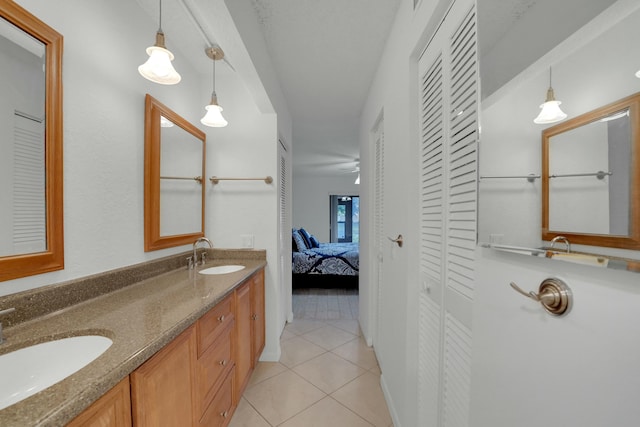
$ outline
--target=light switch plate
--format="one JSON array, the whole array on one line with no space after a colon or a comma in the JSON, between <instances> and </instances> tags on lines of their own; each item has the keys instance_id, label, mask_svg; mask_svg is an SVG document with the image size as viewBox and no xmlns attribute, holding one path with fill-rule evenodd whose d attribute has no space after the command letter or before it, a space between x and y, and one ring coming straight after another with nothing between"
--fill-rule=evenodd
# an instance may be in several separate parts
<instances>
[{"instance_id":1,"label":"light switch plate","mask_svg":"<svg viewBox=\"0 0 640 427\"><path fill-rule=\"evenodd\" d=\"M254 235L250 234L243 234L242 236L241 234L242 246L244 248L254 248Z\"/></svg>"}]
</instances>

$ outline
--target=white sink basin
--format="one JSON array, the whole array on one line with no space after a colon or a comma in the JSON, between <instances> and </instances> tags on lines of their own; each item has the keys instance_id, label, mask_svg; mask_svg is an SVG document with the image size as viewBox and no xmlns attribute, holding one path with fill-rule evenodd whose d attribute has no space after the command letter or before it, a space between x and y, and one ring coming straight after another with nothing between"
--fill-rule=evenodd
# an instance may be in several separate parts
<instances>
[{"instance_id":1,"label":"white sink basin","mask_svg":"<svg viewBox=\"0 0 640 427\"><path fill-rule=\"evenodd\" d=\"M239 265L223 265L221 266L217 266L204 269L198 272L201 274L210 275L214 275L225 274L234 272L239 271L245 268L245 266Z\"/></svg>"},{"instance_id":2,"label":"white sink basin","mask_svg":"<svg viewBox=\"0 0 640 427\"><path fill-rule=\"evenodd\" d=\"M0 410L20 401L64 379L90 363L107 350L112 344L112 340L102 336L94 336L78 336L51 341L23 348L0 356Z\"/></svg>"}]
</instances>

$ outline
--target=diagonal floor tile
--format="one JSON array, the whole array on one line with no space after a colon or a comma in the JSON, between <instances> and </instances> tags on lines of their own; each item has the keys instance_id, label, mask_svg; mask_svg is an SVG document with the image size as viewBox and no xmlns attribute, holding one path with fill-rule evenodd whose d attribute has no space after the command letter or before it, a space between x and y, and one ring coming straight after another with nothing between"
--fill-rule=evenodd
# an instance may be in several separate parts
<instances>
[{"instance_id":1,"label":"diagonal floor tile","mask_svg":"<svg viewBox=\"0 0 640 427\"><path fill-rule=\"evenodd\" d=\"M331 353L326 353L293 368L294 371L320 389L327 393L331 393L366 372L364 369L346 360Z\"/></svg>"},{"instance_id":2,"label":"diagonal floor tile","mask_svg":"<svg viewBox=\"0 0 640 427\"><path fill-rule=\"evenodd\" d=\"M273 426L279 424L307 408L327 395L303 379L293 372L288 370L245 390L243 397Z\"/></svg>"},{"instance_id":3,"label":"diagonal floor tile","mask_svg":"<svg viewBox=\"0 0 640 427\"><path fill-rule=\"evenodd\" d=\"M258 362L252 374L248 383L247 387L250 387L264 380L274 376L288 369L287 367L278 362Z\"/></svg>"},{"instance_id":4,"label":"diagonal floor tile","mask_svg":"<svg viewBox=\"0 0 640 427\"><path fill-rule=\"evenodd\" d=\"M353 334L357 336L361 336L360 326L358 320L346 319L342 319L340 320L330 320L326 322L332 326L339 328Z\"/></svg>"},{"instance_id":5,"label":"diagonal floor tile","mask_svg":"<svg viewBox=\"0 0 640 427\"><path fill-rule=\"evenodd\" d=\"M374 350L372 347L368 347L362 338L358 338L348 342L345 344L332 350L331 351L341 357L352 362L365 369L372 369L378 366L378 365Z\"/></svg>"},{"instance_id":6,"label":"diagonal floor tile","mask_svg":"<svg viewBox=\"0 0 640 427\"><path fill-rule=\"evenodd\" d=\"M290 339L296 336L298 336L297 335L290 331L285 329L282 333L280 339L282 341Z\"/></svg>"},{"instance_id":7,"label":"diagonal floor tile","mask_svg":"<svg viewBox=\"0 0 640 427\"><path fill-rule=\"evenodd\" d=\"M316 344L323 348L329 350L333 349L354 339L354 335L341 329L328 325L325 326L302 335L303 338Z\"/></svg>"},{"instance_id":8,"label":"diagonal floor tile","mask_svg":"<svg viewBox=\"0 0 640 427\"><path fill-rule=\"evenodd\" d=\"M322 327L326 325L326 323L322 321L317 320L301 319L294 319L294 322L289 323L285 326L285 330L296 335L301 335Z\"/></svg>"},{"instance_id":9,"label":"diagonal floor tile","mask_svg":"<svg viewBox=\"0 0 640 427\"><path fill-rule=\"evenodd\" d=\"M388 427L392 422L380 384L379 376L367 372L346 385L332 394L331 396L345 406L372 424L377 427Z\"/></svg>"},{"instance_id":10,"label":"diagonal floor tile","mask_svg":"<svg viewBox=\"0 0 640 427\"><path fill-rule=\"evenodd\" d=\"M294 366L307 361L325 352L326 350L300 337L297 337L281 342L281 354L280 363L287 367L291 368Z\"/></svg>"},{"instance_id":11,"label":"diagonal floor tile","mask_svg":"<svg viewBox=\"0 0 640 427\"><path fill-rule=\"evenodd\" d=\"M240 402L229 424L229 427L270 427L270 424L264 419L260 415L243 397Z\"/></svg>"},{"instance_id":12,"label":"diagonal floor tile","mask_svg":"<svg viewBox=\"0 0 640 427\"><path fill-rule=\"evenodd\" d=\"M279 427L370 427L372 425L328 396L327 398L321 400L309 408L284 423Z\"/></svg>"}]
</instances>

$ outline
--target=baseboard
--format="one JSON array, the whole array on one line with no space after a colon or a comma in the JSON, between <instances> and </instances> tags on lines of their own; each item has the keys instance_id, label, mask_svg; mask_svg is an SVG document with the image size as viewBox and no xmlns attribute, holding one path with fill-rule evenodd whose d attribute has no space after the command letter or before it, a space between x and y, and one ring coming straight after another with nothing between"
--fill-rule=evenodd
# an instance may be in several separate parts
<instances>
[{"instance_id":1,"label":"baseboard","mask_svg":"<svg viewBox=\"0 0 640 427\"><path fill-rule=\"evenodd\" d=\"M259 361L264 362L277 362L280 360L281 354L280 346L279 345L277 351L273 351L269 352L263 351L259 359Z\"/></svg>"},{"instance_id":2,"label":"baseboard","mask_svg":"<svg viewBox=\"0 0 640 427\"><path fill-rule=\"evenodd\" d=\"M380 383L383 394L391 417L393 422L393 427L401 427L395 406L391 397L383 374L381 374L380 379Z\"/></svg>"}]
</instances>

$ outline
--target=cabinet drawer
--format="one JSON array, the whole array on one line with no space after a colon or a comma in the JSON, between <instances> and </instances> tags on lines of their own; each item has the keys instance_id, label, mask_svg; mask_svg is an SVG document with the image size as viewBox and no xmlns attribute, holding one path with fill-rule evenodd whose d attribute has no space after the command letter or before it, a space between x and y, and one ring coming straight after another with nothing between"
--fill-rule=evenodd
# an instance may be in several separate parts
<instances>
[{"instance_id":1,"label":"cabinet drawer","mask_svg":"<svg viewBox=\"0 0 640 427\"><path fill-rule=\"evenodd\" d=\"M196 376L198 394L197 399L199 407L198 416L202 415L204 411L215 394L226 374L233 368L234 364L232 359L231 338L231 334L233 329L233 323L221 333L219 337L202 355L197 362L197 378Z\"/></svg>"},{"instance_id":2,"label":"cabinet drawer","mask_svg":"<svg viewBox=\"0 0 640 427\"><path fill-rule=\"evenodd\" d=\"M234 374L233 369L226 377L220 388L209 406L200 420L200 426L217 427L225 426L230 422L234 409L232 396L233 394L233 382Z\"/></svg>"},{"instance_id":3,"label":"cabinet drawer","mask_svg":"<svg viewBox=\"0 0 640 427\"><path fill-rule=\"evenodd\" d=\"M198 320L197 324L198 346L198 356L200 357L228 325L232 323L234 317L233 308L233 295L230 295L218 304Z\"/></svg>"}]
</instances>

